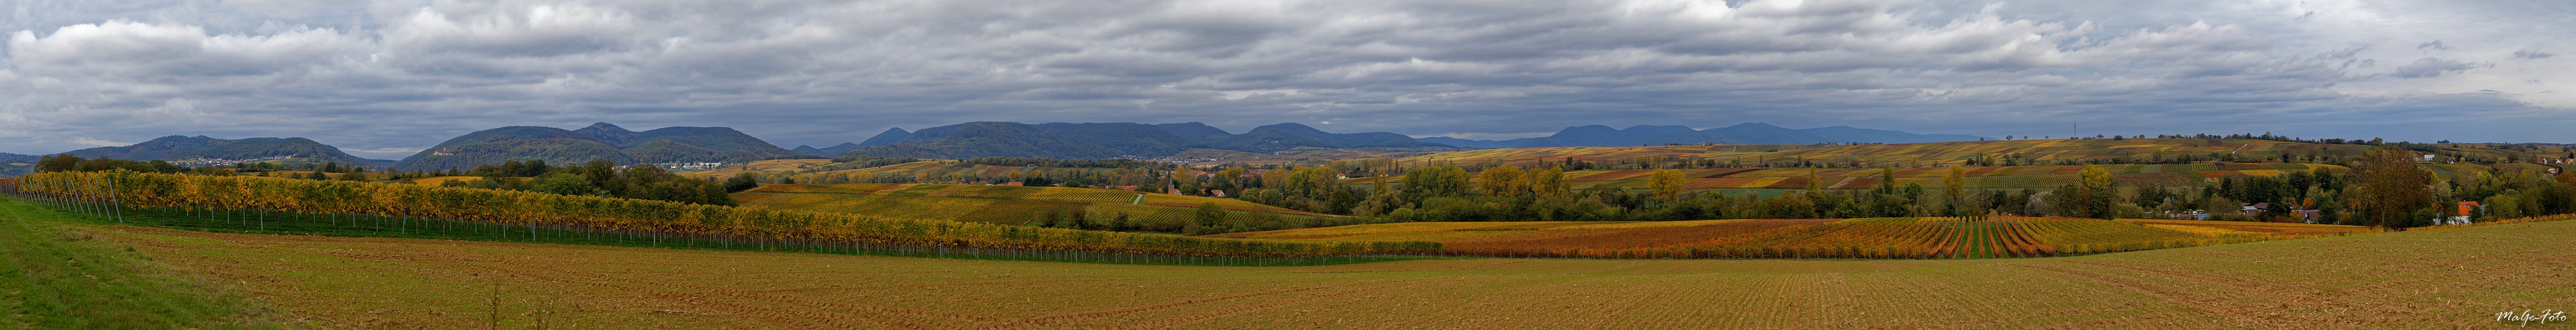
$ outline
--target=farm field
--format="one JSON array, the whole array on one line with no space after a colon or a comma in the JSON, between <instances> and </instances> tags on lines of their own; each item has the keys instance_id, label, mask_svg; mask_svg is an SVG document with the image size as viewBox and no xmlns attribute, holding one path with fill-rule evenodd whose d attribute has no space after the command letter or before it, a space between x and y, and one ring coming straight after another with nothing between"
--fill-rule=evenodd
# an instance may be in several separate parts
<instances>
[{"instance_id":1,"label":"farm field","mask_svg":"<svg viewBox=\"0 0 2576 330\"><path fill-rule=\"evenodd\" d=\"M680 172L674 173L695 179L721 179L744 173L755 172L791 172L832 163L829 159L780 159L759 161L753 163L702 171Z\"/></svg>"},{"instance_id":2,"label":"farm field","mask_svg":"<svg viewBox=\"0 0 2576 330\"><path fill-rule=\"evenodd\" d=\"M1745 329L1836 328L2486 328L2515 326L2494 320L2493 312L2576 306L2576 239L2576 222L2563 221L2195 247L2061 258L1954 260L1585 260L1453 259L1305 267L1187 267L958 260L371 238L220 234L134 227L76 225L72 226L320 327L379 328L1238 328L1712 328Z\"/></svg>"},{"instance_id":3,"label":"farm field","mask_svg":"<svg viewBox=\"0 0 2576 330\"><path fill-rule=\"evenodd\" d=\"M1712 168L1681 170L1688 181L1684 187L1690 189L1804 189L1812 184L1827 189L1858 189L1874 187L1880 183L1883 168L1840 169L1774 168ZM2238 163L2225 164L2205 163L2181 164L2126 164L2100 165L2112 174L2122 187L2195 185L2202 179L2238 175L2270 176L2293 171L2307 171L2319 168L2345 170L2342 166L2302 163ZM2082 165L2039 165L2035 166L2006 166L1966 167L1966 181L1969 189L2047 189L2077 182ZM1653 170L1586 170L1567 172L1566 176L1573 189L1587 189L1597 187L1645 189ZM1918 184L1928 189L1947 188L1941 179L1948 171L1947 167L1925 168L1900 168L1895 168L1896 185ZM1808 182L1811 169L1819 182ZM1354 179L1348 182L1365 182Z\"/></svg>"},{"instance_id":4,"label":"farm field","mask_svg":"<svg viewBox=\"0 0 2576 330\"><path fill-rule=\"evenodd\" d=\"M1370 158L1396 158L1429 154L1434 152L1414 151L1386 151L1308 147L1297 147L1292 149L1266 153L1258 153L1217 149L1189 149L1170 156L1164 156L1160 160L1196 165L1241 164L1253 165L1293 163Z\"/></svg>"},{"instance_id":5,"label":"farm field","mask_svg":"<svg viewBox=\"0 0 2576 330\"><path fill-rule=\"evenodd\" d=\"M1333 216L1280 208L1241 200L1083 188L924 184L783 184L765 186L733 194L743 205L777 209L864 214L899 218L930 219L1022 225L1038 217L1050 217L1059 212L1082 211L1091 219L1108 219L1124 213L1133 221L1182 221L1190 218L1200 204L1212 202L1236 214L1270 214L1298 218L1324 218Z\"/></svg>"},{"instance_id":6,"label":"farm field","mask_svg":"<svg viewBox=\"0 0 2576 330\"><path fill-rule=\"evenodd\" d=\"M436 177L430 177L413 179L408 182L412 184L430 186L441 186L450 181L463 181L480 180L484 177L474 176L440 176Z\"/></svg>"},{"instance_id":7,"label":"farm field","mask_svg":"<svg viewBox=\"0 0 2576 330\"><path fill-rule=\"evenodd\" d=\"M1939 181L1949 165L1959 165L1972 158L2011 155L2036 163L2117 159L2137 160L2191 156L2203 161L2189 164L2107 164L2123 186L2189 185L2200 179L2239 174L2261 176L2319 168L2344 169L2337 165L2277 162L2277 156L2358 156L2372 145L2317 144L2251 139L2170 138L2166 139L2069 139L1815 146L1755 145L1519 148L1457 151L1401 158L1406 163L1437 161L1458 164L1492 163L1541 167L1570 158L1591 161L1616 161L1655 156L1748 164L1773 164L1802 161L1815 163L1862 164L1864 168L1821 169L1815 174L1822 182L1806 182L1806 168L1723 168L1686 170L1690 189L1802 189L1812 183L1830 189L1866 188L1879 183L1877 164L1897 165L1898 185L1913 183L1930 188L1947 188ZM2492 164L2425 163L2440 177L2449 178L2489 169L2542 173L2565 165L2535 164L2531 160L2562 161L2571 153L2567 147L2545 146L2522 150L2497 149L2485 144L2440 144L2432 148L2448 153L2497 161L2517 157L2525 162ZM2047 189L2074 182L2077 165L2028 165L1969 167L1969 189ZM1567 173L1575 189L1595 187L1642 188L1651 170L1586 170ZM2264 159L2268 162L2208 163L2212 155L2234 154L2241 159Z\"/></svg>"},{"instance_id":8,"label":"farm field","mask_svg":"<svg viewBox=\"0 0 2576 330\"><path fill-rule=\"evenodd\" d=\"M836 178L850 182L861 182L881 176L893 176L933 182L950 178L968 176L1001 177L1013 173L1035 170L1059 170L1067 168L1049 167L1007 166L976 164L969 164L953 160L926 160L867 168L806 172L805 170L836 164L825 160L810 160L774 160L755 163L750 166L701 171L676 173L682 176L695 179L713 179L720 180L744 173L757 172L770 176L785 176L800 182L828 182Z\"/></svg>"},{"instance_id":9,"label":"farm field","mask_svg":"<svg viewBox=\"0 0 2576 330\"><path fill-rule=\"evenodd\" d=\"M1202 237L1330 241L1431 241L1443 243L1445 252L1476 256L1616 258L1855 258L1936 259L2037 257L2116 252L2372 233L2371 228L2354 226L2145 219L2119 221L2091 219L2004 217L1981 219L1941 218L1802 219L1755 219L1658 222L1454 222L1377 224L1208 235Z\"/></svg>"},{"instance_id":10,"label":"farm field","mask_svg":"<svg viewBox=\"0 0 2576 330\"><path fill-rule=\"evenodd\" d=\"M2170 158L2188 155L2207 160L2211 154L2235 154L2241 159L2261 159L2283 155L2314 156L2358 156L2373 146L2364 145L2318 144L2252 139L2167 138L2163 139L2058 139L1862 145L1842 145L1795 149L1758 155L1764 161L1801 160L1822 163L1855 161L1873 164L1886 163L1926 166L1958 164L1971 158L2017 155L2022 159L2041 162L2096 159L2144 159L2160 156Z\"/></svg>"},{"instance_id":11,"label":"farm field","mask_svg":"<svg viewBox=\"0 0 2576 330\"><path fill-rule=\"evenodd\" d=\"M1691 159L1740 155L1810 147L1801 145L1721 145L1713 146L1683 145L1679 146L1598 147L1554 147L1487 149L1458 151L1399 158L1399 162L1410 164L1442 163L1459 164L1494 164L1529 167L1544 167L1551 163L1561 163L1568 158L1587 160L1620 160L1644 157L1670 157L1684 159Z\"/></svg>"}]
</instances>

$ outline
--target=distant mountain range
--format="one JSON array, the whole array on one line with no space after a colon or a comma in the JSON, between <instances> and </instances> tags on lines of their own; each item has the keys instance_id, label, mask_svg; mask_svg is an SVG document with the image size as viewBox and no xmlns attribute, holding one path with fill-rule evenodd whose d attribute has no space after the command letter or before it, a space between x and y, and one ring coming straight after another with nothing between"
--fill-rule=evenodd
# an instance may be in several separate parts
<instances>
[{"instance_id":1,"label":"distant mountain range","mask_svg":"<svg viewBox=\"0 0 2576 330\"><path fill-rule=\"evenodd\" d=\"M790 150L796 153L823 156L836 156L864 147L895 144L910 136L911 133L899 128L891 128L871 138L859 143L844 143L830 147L822 148L814 148L810 146L802 145Z\"/></svg>"},{"instance_id":2,"label":"distant mountain range","mask_svg":"<svg viewBox=\"0 0 2576 330\"><path fill-rule=\"evenodd\" d=\"M1197 122L1157 124L1121 123L1057 123L1029 124L1010 122L972 122L924 129L907 133L899 129L889 130L860 144L845 143L831 148L801 148L800 152L819 155L933 158L1032 157L1091 159L1125 157L1156 157L1172 155L1188 149L1204 148L1267 153L1302 147L1343 148L1383 148L1425 150L1455 150L1455 146L1418 141L1401 134L1381 132L1355 133L1328 133L1297 123L1283 123L1258 127L1244 134L1235 134ZM834 148L861 147L836 154Z\"/></svg>"},{"instance_id":3,"label":"distant mountain range","mask_svg":"<svg viewBox=\"0 0 2576 330\"><path fill-rule=\"evenodd\" d=\"M454 138L402 160L393 166L400 170L441 170L451 168L467 168L516 160L537 160L560 164L607 160L620 164L688 162L714 162L741 163L797 154L730 128L718 127L668 127L640 132L633 132L608 123L597 123L588 127L569 131L552 127L514 126L478 131Z\"/></svg>"},{"instance_id":4,"label":"distant mountain range","mask_svg":"<svg viewBox=\"0 0 2576 330\"><path fill-rule=\"evenodd\" d=\"M233 140L220 139L203 136L185 136L171 135L123 147L102 147L76 150L65 153L84 158L110 158L145 161L158 160L214 159L243 160L278 158L291 162L332 163L373 167L390 166L390 161L366 159L345 153L335 147L299 137L281 138L262 137Z\"/></svg>"},{"instance_id":5,"label":"distant mountain range","mask_svg":"<svg viewBox=\"0 0 2576 330\"><path fill-rule=\"evenodd\" d=\"M291 162L331 162L408 170L438 170L532 160L569 164L605 159L621 164L689 162L739 163L797 155L939 158L1024 157L1091 159L1126 157L1159 157L1199 148L1268 153L1303 147L1429 151L1481 148L1584 146L1622 146L1711 143L1740 144L1907 143L1983 140L1978 136L1912 133L1840 126L1791 130L1758 122L1704 130L1678 126L1633 126L1622 130L1600 125L1568 127L1550 136L1507 140L1473 140L1445 137L1415 138L1388 132L1330 133L1297 123L1266 124L1239 135L1198 122L1155 124L1125 123L1060 123L974 122L912 130L888 129L864 141L819 148L804 146L786 150L728 127L668 127L636 133L605 122L574 130L529 126L512 126L479 131L454 138L399 161L363 159L305 138L254 138L228 140L197 136L168 136L129 146L82 149L68 152L76 156L147 160L222 159L244 160L276 157ZM0 177L25 174L40 156L0 153Z\"/></svg>"},{"instance_id":6,"label":"distant mountain range","mask_svg":"<svg viewBox=\"0 0 2576 330\"><path fill-rule=\"evenodd\" d=\"M1729 144L1803 144L1826 143L1909 143L1971 141L1986 139L1978 136L1946 134L1917 134L1900 131L1865 129L1842 126L1802 129L1789 129L1762 123L1747 123L1698 131L1684 126L1660 126L1642 125L1621 129L1598 125L1568 127L1550 136L1505 140L1473 140L1444 137L1423 138L1419 141L1475 148L1506 148L1584 146L1625 146L1710 143Z\"/></svg>"}]
</instances>

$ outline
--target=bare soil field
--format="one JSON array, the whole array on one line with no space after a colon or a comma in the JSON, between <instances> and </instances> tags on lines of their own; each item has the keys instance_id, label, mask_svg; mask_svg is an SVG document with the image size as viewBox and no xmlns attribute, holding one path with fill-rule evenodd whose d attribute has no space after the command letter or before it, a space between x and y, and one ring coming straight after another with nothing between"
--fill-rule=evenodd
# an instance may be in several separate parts
<instances>
[{"instance_id":1,"label":"bare soil field","mask_svg":"<svg viewBox=\"0 0 2576 330\"><path fill-rule=\"evenodd\" d=\"M2494 312L2576 307L2576 220L2263 242L2057 258L1962 260L1598 260L1458 259L1309 267L1208 267L1111 265L707 251L399 239L220 234L122 226L90 227L100 238L136 247L143 254L321 326L367 328L1654 328L1798 329L1809 328L2438 328L2514 326L2494 319Z\"/></svg>"}]
</instances>

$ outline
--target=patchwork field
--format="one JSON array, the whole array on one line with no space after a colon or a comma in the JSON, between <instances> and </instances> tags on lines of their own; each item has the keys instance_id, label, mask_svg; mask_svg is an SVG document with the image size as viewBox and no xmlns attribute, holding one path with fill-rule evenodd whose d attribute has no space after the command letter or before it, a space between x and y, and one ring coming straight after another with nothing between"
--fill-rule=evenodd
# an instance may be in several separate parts
<instances>
[{"instance_id":1,"label":"patchwork field","mask_svg":"<svg viewBox=\"0 0 2576 330\"><path fill-rule=\"evenodd\" d=\"M1654 222L1455 222L1378 224L1209 235L1204 237L1333 241L1431 241L1444 243L1444 250L1461 255L1521 257L1640 258L1858 258L1937 259L2059 256L2334 236L2374 232L2370 227L2328 225L2172 220L2122 220L2008 217L1984 219L1934 218L1814 219L1761 219Z\"/></svg>"},{"instance_id":2,"label":"patchwork field","mask_svg":"<svg viewBox=\"0 0 2576 330\"><path fill-rule=\"evenodd\" d=\"M1000 177L1013 173L1034 170L1058 170L1062 168L969 164L953 160L928 160L866 168L809 172L805 170L820 168L833 164L825 160L774 160L760 162L748 167L677 173L685 177L700 179L722 179L749 172L758 172L768 176L785 176L800 182L830 182L836 179L848 182L862 182L881 176L891 176L916 179L931 178L927 182L967 176Z\"/></svg>"},{"instance_id":3,"label":"patchwork field","mask_svg":"<svg viewBox=\"0 0 2576 330\"><path fill-rule=\"evenodd\" d=\"M2233 154L2242 159L2260 159L2286 155L2358 156L2373 146L2365 145L2316 144L2250 139L2218 139L2177 138L2173 139L2064 139L1985 141L1868 145L1844 145L1794 149L1757 155L1765 161L1800 160L1823 163L1856 161L1873 164L1887 163L1925 166L1955 164L1977 157L1993 158L2016 154L2021 159L2042 162L2095 159L2147 159L2157 156L2170 158L2188 155L2207 160L2213 155Z\"/></svg>"},{"instance_id":4,"label":"patchwork field","mask_svg":"<svg viewBox=\"0 0 2576 330\"><path fill-rule=\"evenodd\" d=\"M1689 189L1803 189L1812 184L1828 189L1856 189L1873 187L1879 184L1883 169L1716 168L1683 170ZM2100 165L2113 174L2122 186L2180 186L2197 184L2201 179L2238 175L2266 176L2322 168L2341 170L2341 166L2301 163L2238 163L2223 164L2207 163L2183 164L2134 164ZM2077 182L2082 165L2044 165L2040 166L1967 167L1968 189L2047 189ZM1643 189L1654 170L1589 170L1567 172L1567 178L1575 190L1599 187ZM1948 168L1896 168L1896 185L1918 184L1928 189L1948 188L1941 178L1947 174ZM1807 182L1810 170L1820 182Z\"/></svg>"},{"instance_id":5,"label":"patchwork field","mask_svg":"<svg viewBox=\"0 0 2576 330\"><path fill-rule=\"evenodd\" d=\"M1503 165L1530 167L1542 167L1552 163L1561 163L1569 158L1598 161L1603 160L1622 160L1646 157L1669 157L1689 159L1739 155L1809 147L1800 145L1730 145L1708 146L1689 145L1685 146L1593 147L1560 147L1485 149L1447 152L1399 158L1400 162L1411 164L1425 164L1437 162L1455 164L1470 164L1499 163Z\"/></svg>"},{"instance_id":6,"label":"patchwork field","mask_svg":"<svg viewBox=\"0 0 2576 330\"><path fill-rule=\"evenodd\" d=\"M138 254L227 291L238 292L310 326L341 328L1647 328L1661 329L1952 328L2497 328L2517 325L2494 320L2495 312L2576 307L2576 227L2576 222L2565 221L2249 243L2071 257L2022 259L1825 261L1785 260L1560 260L1488 259L1426 260L1314 267L1186 267L983 261L369 238L219 234L133 227L76 225L72 230L133 248Z\"/></svg>"},{"instance_id":7,"label":"patchwork field","mask_svg":"<svg viewBox=\"0 0 2576 330\"><path fill-rule=\"evenodd\" d=\"M1059 212L1083 212L1093 220L1104 220L1124 213L1133 221L1177 221L1190 218L1200 204L1213 202L1233 213L1244 214L1273 214L1285 217L1315 218L1332 216L1286 209L1239 200L1082 188L923 184L784 184L770 185L734 194L743 205L779 209L865 214L900 218L929 219L1010 224L1023 224L1039 217L1050 217Z\"/></svg>"}]
</instances>

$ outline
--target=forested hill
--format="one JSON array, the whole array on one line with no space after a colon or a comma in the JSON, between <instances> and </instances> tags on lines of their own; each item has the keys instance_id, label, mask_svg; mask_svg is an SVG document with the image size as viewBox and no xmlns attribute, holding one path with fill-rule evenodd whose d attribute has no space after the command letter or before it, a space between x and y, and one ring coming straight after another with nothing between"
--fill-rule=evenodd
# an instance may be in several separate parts
<instances>
[{"instance_id":1,"label":"forested hill","mask_svg":"<svg viewBox=\"0 0 2576 330\"><path fill-rule=\"evenodd\" d=\"M437 170L451 168L469 168L515 160L523 161L536 160L561 164L586 162L593 160L609 160L618 164L689 162L716 162L739 163L797 154L730 128L718 127L668 127L640 132L630 131L608 123L598 123L579 130L565 130L551 127L515 126L479 131L454 138L402 160L396 167L403 170Z\"/></svg>"},{"instance_id":2,"label":"forested hill","mask_svg":"<svg viewBox=\"0 0 2576 330\"><path fill-rule=\"evenodd\" d=\"M1388 148L1430 150L1455 150L1454 146L1418 141L1402 134L1379 132L1357 133L1329 133L1296 123L1285 123L1258 127L1244 134L1233 134L1198 122L1157 124L1121 123L1061 123L1027 124L1012 122L973 122L925 129L908 133L901 130L891 130L870 139L871 143L893 140L891 144L871 145L839 155L861 156L929 158L1030 157L1088 159L1167 156L1191 149L1202 148L1266 153L1301 147L1346 148Z\"/></svg>"},{"instance_id":3,"label":"forested hill","mask_svg":"<svg viewBox=\"0 0 2576 330\"><path fill-rule=\"evenodd\" d=\"M24 155L5 153L0 153L0 177L13 177L25 175L31 173L35 163L42 157L35 155Z\"/></svg>"},{"instance_id":4,"label":"forested hill","mask_svg":"<svg viewBox=\"0 0 2576 330\"><path fill-rule=\"evenodd\" d=\"M289 162L332 163L377 167L390 165L390 161L365 159L345 153L335 147L298 137L284 138L248 138L236 140L217 139L204 136L185 136L171 135L128 146L91 148L71 151L66 154L87 158L110 158L145 161L156 160L216 159L237 160L274 159Z\"/></svg>"}]
</instances>

